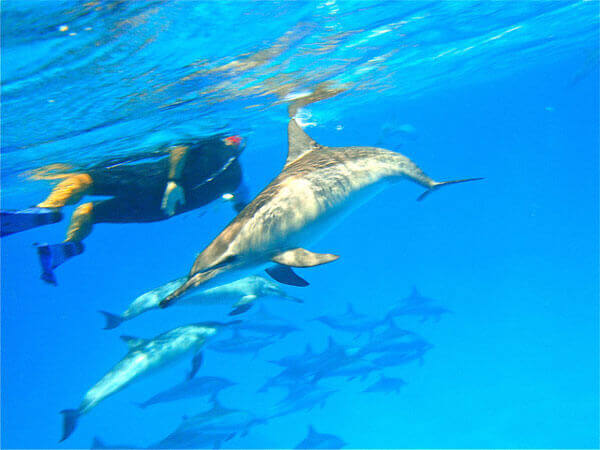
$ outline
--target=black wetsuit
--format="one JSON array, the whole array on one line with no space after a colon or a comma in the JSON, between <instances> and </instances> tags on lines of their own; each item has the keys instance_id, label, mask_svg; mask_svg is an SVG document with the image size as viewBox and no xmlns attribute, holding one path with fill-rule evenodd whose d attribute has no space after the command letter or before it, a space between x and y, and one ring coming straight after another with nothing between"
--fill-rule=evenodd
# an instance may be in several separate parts
<instances>
[{"instance_id":1,"label":"black wetsuit","mask_svg":"<svg viewBox=\"0 0 600 450\"><path fill-rule=\"evenodd\" d=\"M125 159L108 161L95 165L86 171L93 180L91 195L113 196L113 198L94 203L93 218L94 223L106 222L111 223L150 222L163 220L170 217L160 208L168 180L169 166L169 151L165 151L147 155L141 159ZM179 205L174 213L179 214L205 205L227 193L233 193L242 183L242 171L238 160L241 150L239 146L226 145L223 140L224 136L215 136L191 142L179 142L173 145L184 145L188 147L188 152L181 178L176 182L184 189L185 205Z\"/></svg>"}]
</instances>

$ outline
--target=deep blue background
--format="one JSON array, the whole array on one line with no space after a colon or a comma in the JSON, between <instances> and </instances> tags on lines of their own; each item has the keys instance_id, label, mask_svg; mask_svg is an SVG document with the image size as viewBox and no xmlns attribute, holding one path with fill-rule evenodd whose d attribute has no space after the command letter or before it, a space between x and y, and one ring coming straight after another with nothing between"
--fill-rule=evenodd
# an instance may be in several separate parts
<instances>
[{"instance_id":1,"label":"deep blue background","mask_svg":"<svg viewBox=\"0 0 600 450\"><path fill-rule=\"evenodd\" d=\"M408 381L400 395L361 394L368 382L328 382L340 391L321 409L277 419L226 445L233 447L294 447L305 435L309 422L322 432L338 434L352 447L597 447L599 442L598 275L598 66L593 64L573 83L580 70L589 66L590 51L573 51L559 58L546 58L502 76L481 76L408 98L398 93L372 92L357 99L350 93L310 107L315 118L326 117L308 132L322 145L375 145L383 123L410 124L417 130L399 148L437 181L482 175L486 181L445 188L419 203L414 200L423 190L407 182L392 187L357 211L311 250L342 255L338 262L299 272L312 283L307 289L285 288L306 300L304 305L271 302L270 310L293 321L304 330L263 351L256 358L207 352L202 374L226 376L241 385L222 394L225 405L263 411L280 398L282 393L256 394L254 390L279 369L264 361L303 350L306 342L323 349L330 331L307 320L320 314L341 314L349 301L359 311L380 317L414 286L454 312L437 323L408 318L400 324L420 333L435 346L421 366L418 362L385 372ZM122 311L135 296L187 272L195 256L234 215L225 205L180 216L163 223L140 225L98 225L86 243L87 252L57 270L58 288L42 283L32 242L62 240L65 224L42 228L2 239L2 447L56 447L62 425L58 410L77 407L82 396L125 352L119 333L149 337L186 322L226 317L223 309L171 310L149 313L113 332L101 330L102 319L95 310ZM132 404L184 378L187 361L117 394L82 419L77 430L61 447L87 447L96 434L109 443L148 445L171 433L183 415L205 410L205 402L191 401L160 405L142 411ZM250 188L255 194L282 168L286 147L285 106L271 108L273 120L239 125L254 130L242 159ZM50 187L41 181L3 198L3 207L25 207L42 199Z\"/></svg>"}]
</instances>

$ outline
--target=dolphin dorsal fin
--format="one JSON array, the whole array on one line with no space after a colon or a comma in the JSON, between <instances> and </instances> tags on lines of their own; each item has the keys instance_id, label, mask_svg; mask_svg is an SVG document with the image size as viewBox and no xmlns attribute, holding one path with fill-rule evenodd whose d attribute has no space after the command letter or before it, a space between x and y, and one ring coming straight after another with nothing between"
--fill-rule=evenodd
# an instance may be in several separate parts
<instances>
[{"instance_id":1,"label":"dolphin dorsal fin","mask_svg":"<svg viewBox=\"0 0 600 450\"><path fill-rule=\"evenodd\" d=\"M414 284L412 287L412 290L409 298L413 299L418 298L421 296L416 286Z\"/></svg>"},{"instance_id":2,"label":"dolphin dorsal fin","mask_svg":"<svg viewBox=\"0 0 600 450\"><path fill-rule=\"evenodd\" d=\"M288 126L288 154L285 165L287 166L309 152L318 149L319 145L299 126L295 119L291 119Z\"/></svg>"},{"instance_id":3,"label":"dolphin dorsal fin","mask_svg":"<svg viewBox=\"0 0 600 450\"><path fill-rule=\"evenodd\" d=\"M214 414L216 413L220 413L224 414L229 412L233 412L234 410L224 407L220 402L216 393L210 398L210 401L212 405L210 409L210 412Z\"/></svg>"},{"instance_id":4,"label":"dolphin dorsal fin","mask_svg":"<svg viewBox=\"0 0 600 450\"><path fill-rule=\"evenodd\" d=\"M127 344L129 349L131 350L135 348L145 344L148 340L146 339L134 337L132 336L123 335L119 337L122 340Z\"/></svg>"},{"instance_id":5,"label":"dolphin dorsal fin","mask_svg":"<svg viewBox=\"0 0 600 450\"><path fill-rule=\"evenodd\" d=\"M309 437L315 437L319 435L314 428L313 425L309 425L308 434Z\"/></svg>"}]
</instances>

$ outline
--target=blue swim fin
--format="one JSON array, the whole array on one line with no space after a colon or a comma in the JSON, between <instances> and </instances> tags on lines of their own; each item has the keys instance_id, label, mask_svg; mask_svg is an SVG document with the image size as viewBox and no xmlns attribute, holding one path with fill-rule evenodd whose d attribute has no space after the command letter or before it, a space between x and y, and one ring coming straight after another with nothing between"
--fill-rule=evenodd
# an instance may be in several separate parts
<instances>
[{"instance_id":1,"label":"blue swim fin","mask_svg":"<svg viewBox=\"0 0 600 450\"><path fill-rule=\"evenodd\" d=\"M37 248L39 258L42 269L41 279L50 284L56 285L57 283L53 270L54 269L72 257L83 253L84 249L83 243L79 242L66 242L58 244L34 244Z\"/></svg>"},{"instance_id":2,"label":"blue swim fin","mask_svg":"<svg viewBox=\"0 0 600 450\"><path fill-rule=\"evenodd\" d=\"M0 236L4 237L11 234L23 231L40 226L59 222L62 218L62 214L58 209L42 208L33 207L24 210L14 211L6 210L0 211Z\"/></svg>"}]
</instances>

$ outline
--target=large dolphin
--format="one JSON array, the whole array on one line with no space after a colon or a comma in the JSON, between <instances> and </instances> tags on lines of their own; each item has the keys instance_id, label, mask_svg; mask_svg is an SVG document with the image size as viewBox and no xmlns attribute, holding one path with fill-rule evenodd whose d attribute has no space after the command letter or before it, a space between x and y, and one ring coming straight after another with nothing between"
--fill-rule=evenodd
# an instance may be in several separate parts
<instances>
[{"instance_id":1,"label":"large dolphin","mask_svg":"<svg viewBox=\"0 0 600 450\"><path fill-rule=\"evenodd\" d=\"M445 185L477 180L478 178L441 182L434 181L406 156L385 149L372 147L328 147L320 145L304 132L293 117L298 104L290 106L290 120L288 126L288 156L282 171L197 257L185 283L161 301L160 306L165 307L196 287L208 288L227 279L237 279L252 271L268 267L267 272L277 281L294 285L309 284L293 273L291 267L311 267L338 260L338 255L314 253L306 249L351 211L394 182L407 179L428 189L419 199ZM315 92L310 99L302 99L301 106L334 95L338 92L330 90L323 92Z\"/></svg>"},{"instance_id":2,"label":"large dolphin","mask_svg":"<svg viewBox=\"0 0 600 450\"><path fill-rule=\"evenodd\" d=\"M185 300L176 304L183 306L217 305L235 302L229 315L236 315L248 311L259 298L271 297L284 299L299 303L304 303L301 299L288 295L279 285L261 276L252 275L236 281L201 291L195 291L192 295L186 296ZM106 319L105 329L111 329L115 328L125 321L130 320L148 311L159 308L160 301L187 281L187 277L181 277L143 294L136 298L120 316L104 311L99 311Z\"/></svg>"},{"instance_id":3,"label":"large dolphin","mask_svg":"<svg viewBox=\"0 0 600 450\"><path fill-rule=\"evenodd\" d=\"M192 378L201 365L202 357L200 350L207 339L214 335L221 326L236 323L231 321L227 324L215 322L204 322L179 327L161 334L152 339L144 339L127 336L120 337L127 343L129 349L127 354L86 393L78 409L69 409L61 411L64 417L62 442L73 432L80 416L87 413L100 402L111 395L119 391L134 381L159 369L181 358L190 353L195 353L192 363L192 370L187 378Z\"/></svg>"}]
</instances>

